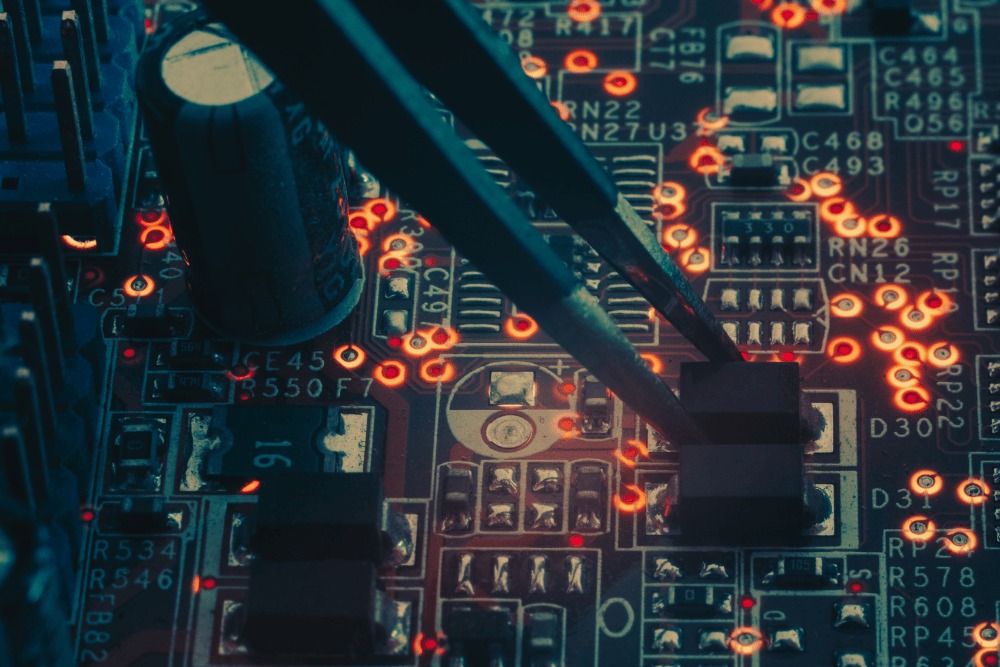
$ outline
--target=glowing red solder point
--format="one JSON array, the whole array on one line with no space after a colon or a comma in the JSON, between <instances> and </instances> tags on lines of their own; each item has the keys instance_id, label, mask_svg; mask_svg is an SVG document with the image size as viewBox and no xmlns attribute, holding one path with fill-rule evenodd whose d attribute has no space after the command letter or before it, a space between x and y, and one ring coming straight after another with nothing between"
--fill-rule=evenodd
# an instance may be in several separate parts
<instances>
[{"instance_id":1,"label":"glowing red solder point","mask_svg":"<svg viewBox=\"0 0 1000 667\"><path fill-rule=\"evenodd\" d=\"M93 521L96 516L95 512L92 509L86 508L81 511L81 520L84 522L88 522Z\"/></svg>"},{"instance_id":2,"label":"glowing red solder point","mask_svg":"<svg viewBox=\"0 0 1000 667\"><path fill-rule=\"evenodd\" d=\"M388 365L383 368L382 372L383 376L389 379L393 379L399 377L401 371L395 366Z\"/></svg>"},{"instance_id":3,"label":"glowing red solder point","mask_svg":"<svg viewBox=\"0 0 1000 667\"><path fill-rule=\"evenodd\" d=\"M565 431L569 431L573 429L575 425L574 420L569 418L562 418L558 423L559 428Z\"/></svg>"},{"instance_id":4,"label":"glowing red solder point","mask_svg":"<svg viewBox=\"0 0 1000 667\"><path fill-rule=\"evenodd\" d=\"M949 148L954 152L960 152L964 150L965 146L964 142L958 140L954 140L949 143Z\"/></svg>"},{"instance_id":5,"label":"glowing red solder point","mask_svg":"<svg viewBox=\"0 0 1000 667\"><path fill-rule=\"evenodd\" d=\"M567 382L562 385L561 388L562 393L567 395L572 394L575 390L575 384Z\"/></svg>"},{"instance_id":6,"label":"glowing red solder point","mask_svg":"<svg viewBox=\"0 0 1000 667\"><path fill-rule=\"evenodd\" d=\"M754 606L755 602L752 597L743 597L740 603L742 608L746 609L750 609Z\"/></svg>"},{"instance_id":7,"label":"glowing red solder point","mask_svg":"<svg viewBox=\"0 0 1000 667\"><path fill-rule=\"evenodd\" d=\"M136 356L136 350L132 348L126 348L122 353L124 357L130 359Z\"/></svg>"},{"instance_id":8,"label":"glowing red solder point","mask_svg":"<svg viewBox=\"0 0 1000 667\"><path fill-rule=\"evenodd\" d=\"M570 545L574 547L580 547L583 545L584 541L583 537L579 535L572 535L569 539Z\"/></svg>"},{"instance_id":9,"label":"glowing red solder point","mask_svg":"<svg viewBox=\"0 0 1000 667\"><path fill-rule=\"evenodd\" d=\"M211 577L204 577L201 582L202 588L206 590L211 590L215 588L217 584L216 580Z\"/></svg>"},{"instance_id":10,"label":"glowing red solder point","mask_svg":"<svg viewBox=\"0 0 1000 667\"><path fill-rule=\"evenodd\" d=\"M791 352L787 351L781 354L782 361L788 362L794 361L795 355ZM848 353L850 350L849 345L848 347Z\"/></svg>"},{"instance_id":11,"label":"glowing red solder point","mask_svg":"<svg viewBox=\"0 0 1000 667\"><path fill-rule=\"evenodd\" d=\"M432 257L429 257L424 260L424 264L427 266L431 267L435 266L437 262L436 258Z\"/></svg>"},{"instance_id":12,"label":"glowing red solder point","mask_svg":"<svg viewBox=\"0 0 1000 667\"><path fill-rule=\"evenodd\" d=\"M388 339L387 344L391 347L399 347L402 343L402 339L398 337L393 337Z\"/></svg>"}]
</instances>

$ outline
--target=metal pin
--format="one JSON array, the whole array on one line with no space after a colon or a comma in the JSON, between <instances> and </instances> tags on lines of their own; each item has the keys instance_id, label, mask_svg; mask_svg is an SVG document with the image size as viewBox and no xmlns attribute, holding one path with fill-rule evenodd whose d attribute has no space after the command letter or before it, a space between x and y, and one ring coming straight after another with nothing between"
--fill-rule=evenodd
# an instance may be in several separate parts
<instances>
[{"instance_id":1,"label":"metal pin","mask_svg":"<svg viewBox=\"0 0 1000 667\"><path fill-rule=\"evenodd\" d=\"M103 43L108 41L109 37L109 24L107 4L107 0L91 0L92 14L94 21L95 34L98 42Z\"/></svg>"},{"instance_id":2,"label":"metal pin","mask_svg":"<svg viewBox=\"0 0 1000 667\"><path fill-rule=\"evenodd\" d=\"M27 366L32 369L41 382L42 377L51 388L53 392L57 392L61 389L63 384L61 355L53 355L51 361L45 349L43 336L34 310L22 311L18 329L23 357Z\"/></svg>"},{"instance_id":3,"label":"metal pin","mask_svg":"<svg viewBox=\"0 0 1000 667\"><path fill-rule=\"evenodd\" d=\"M47 358L41 346L40 333L34 321L34 312L25 310L19 323L19 335L21 339L22 351L22 357L36 379L37 392L43 436L47 442L56 442L55 409L51 378L49 374Z\"/></svg>"},{"instance_id":4,"label":"metal pin","mask_svg":"<svg viewBox=\"0 0 1000 667\"><path fill-rule=\"evenodd\" d=\"M71 346L73 338L73 317L70 305L69 283L66 275L57 222L49 202L38 203L36 229L39 239L40 254L47 261L52 280L54 302L59 325L63 340L67 347Z\"/></svg>"},{"instance_id":5,"label":"metal pin","mask_svg":"<svg viewBox=\"0 0 1000 667\"><path fill-rule=\"evenodd\" d=\"M75 11L63 11L60 27L60 32L64 58L69 62L73 72L74 82L74 89L82 137L86 140L94 139L94 126L93 111L81 31L78 17Z\"/></svg>"},{"instance_id":6,"label":"metal pin","mask_svg":"<svg viewBox=\"0 0 1000 667\"><path fill-rule=\"evenodd\" d=\"M0 13L0 93L2 93L9 140L13 143L21 143L27 141L26 118L18 61L14 38L14 29L8 13Z\"/></svg>"},{"instance_id":7,"label":"metal pin","mask_svg":"<svg viewBox=\"0 0 1000 667\"><path fill-rule=\"evenodd\" d=\"M36 506L25 446L19 428L15 426L4 426L0 432L0 459L3 463L10 495L25 506L31 515L36 514Z\"/></svg>"},{"instance_id":8,"label":"metal pin","mask_svg":"<svg viewBox=\"0 0 1000 667\"><path fill-rule=\"evenodd\" d=\"M89 85L92 92L99 92L101 87L101 78L98 49L93 17L90 2L86 0L71 0L71 7L77 14L80 26Z\"/></svg>"},{"instance_id":9,"label":"metal pin","mask_svg":"<svg viewBox=\"0 0 1000 667\"><path fill-rule=\"evenodd\" d=\"M73 86L72 70L68 61L54 61L51 77L62 150L66 171L69 192L82 192L86 190L87 175L79 119Z\"/></svg>"},{"instance_id":10,"label":"metal pin","mask_svg":"<svg viewBox=\"0 0 1000 667\"><path fill-rule=\"evenodd\" d=\"M41 10L39 0L24 0L24 7L29 37L31 42L37 44L41 42L43 38L43 29L41 17Z\"/></svg>"},{"instance_id":11,"label":"metal pin","mask_svg":"<svg viewBox=\"0 0 1000 667\"><path fill-rule=\"evenodd\" d=\"M53 363L56 357L61 357L63 350L62 338L58 325L52 290L51 277L47 263L44 259L35 257L29 263L28 280L32 304L44 343L45 349ZM62 375L61 360L58 365L59 374Z\"/></svg>"},{"instance_id":12,"label":"metal pin","mask_svg":"<svg viewBox=\"0 0 1000 667\"><path fill-rule=\"evenodd\" d=\"M15 49L17 53L18 63L23 89L29 92L33 91L35 87L35 81L31 46L27 29L23 0L8 0L5 6L12 22Z\"/></svg>"},{"instance_id":13,"label":"metal pin","mask_svg":"<svg viewBox=\"0 0 1000 667\"><path fill-rule=\"evenodd\" d=\"M15 401L21 424L21 432L25 443L26 459L37 505L45 507L48 501L50 484L48 455L40 424L36 389L33 375L29 369L20 366L15 372Z\"/></svg>"}]
</instances>

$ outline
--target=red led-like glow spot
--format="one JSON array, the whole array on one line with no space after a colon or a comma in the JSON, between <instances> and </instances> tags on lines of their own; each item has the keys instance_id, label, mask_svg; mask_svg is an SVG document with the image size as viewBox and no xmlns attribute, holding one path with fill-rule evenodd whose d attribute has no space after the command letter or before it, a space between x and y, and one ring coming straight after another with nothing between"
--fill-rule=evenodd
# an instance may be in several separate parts
<instances>
[{"instance_id":1,"label":"red led-like glow spot","mask_svg":"<svg viewBox=\"0 0 1000 667\"><path fill-rule=\"evenodd\" d=\"M863 586L860 582L854 581L849 584L848 589L853 593L861 593L863 590Z\"/></svg>"},{"instance_id":2,"label":"red led-like glow spot","mask_svg":"<svg viewBox=\"0 0 1000 667\"><path fill-rule=\"evenodd\" d=\"M431 267L436 266L437 262L436 258L432 257L429 257L425 258L424 263L426 266Z\"/></svg>"},{"instance_id":3,"label":"red led-like glow spot","mask_svg":"<svg viewBox=\"0 0 1000 667\"><path fill-rule=\"evenodd\" d=\"M257 490L260 486L260 480L252 480L244 485L240 490L241 493L252 493Z\"/></svg>"},{"instance_id":4,"label":"red led-like glow spot","mask_svg":"<svg viewBox=\"0 0 1000 667\"><path fill-rule=\"evenodd\" d=\"M755 602L751 596L742 598L740 603L742 608L746 609L750 609L754 606Z\"/></svg>"},{"instance_id":5,"label":"red led-like glow spot","mask_svg":"<svg viewBox=\"0 0 1000 667\"><path fill-rule=\"evenodd\" d=\"M203 577L201 583L202 587L206 590L211 590L213 589L218 585L215 579L211 577Z\"/></svg>"},{"instance_id":6,"label":"red led-like glow spot","mask_svg":"<svg viewBox=\"0 0 1000 667\"><path fill-rule=\"evenodd\" d=\"M574 547L579 547L583 546L584 540L582 536L578 535L572 535L569 539L570 545Z\"/></svg>"},{"instance_id":7,"label":"red led-like glow spot","mask_svg":"<svg viewBox=\"0 0 1000 667\"><path fill-rule=\"evenodd\" d=\"M634 492L630 491L625 491L627 492L622 493L620 497L621 501L625 503L632 503L636 501L638 497Z\"/></svg>"},{"instance_id":8,"label":"red led-like glow spot","mask_svg":"<svg viewBox=\"0 0 1000 667\"><path fill-rule=\"evenodd\" d=\"M791 352L787 351L782 353L781 357L782 361L787 362L794 361L795 355ZM846 353L845 354L851 351L849 345Z\"/></svg>"},{"instance_id":9,"label":"red led-like glow spot","mask_svg":"<svg viewBox=\"0 0 1000 667\"><path fill-rule=\"evenodd\" d=\"M949 149L954 152L960 152L964 150L965 146L964 142L958 140L954 140L949 143Z\"/></svg>"},{"instance_id":10,"label":"red led-like glow spot","mask_svg":"<svg viewBox=\"0 0 1000 667\"><path fill-rule=\"evenodd\" d=\"M386 260L384 266L388 269L396 269L400 267L400 262L398 258L393 257Z\"/></svg>"},{"instance_id":11,"label":"red led-like glow spot","mask_svg":"<svg viewBox=\"0 0 1000 667\"><path fill-rule=\"evenodd\" d=\"M575 425L575 421L572 419L567 417L559 420L558 424L559 428L565 431L571 431Z\"/></svg>"},{"instance_id":12,"label":"red led-like glow spot","mask_svg":"<svg viewBox=\"0 0 1000 667\"><path fill-rule=\"evenodd\" d=\"M561 389L562 393L568 395L574 393L575 389L575 384L568 382L561 385Z\"/></svg>"},{"instance_id":13,"label":"red led-like glow spot","mask_svg":"<svg viewBox=\"0 0 1000 667\"><path fill-rule=\"evenodd\" d=\"M401 373L398 367L394 366L388 366L383 369L383 376L388 379L394 379L398 377Z\"/></svg>"},{"instance_id":14,"label":"red led-like glow spot","mask_svg":"<svg viewBox=\"0 0 1000 667\"><path fill-rule=\"evenodd\" d=\"M85 507L81 512L81 520L86 523L93 521L96 516L95 512L91 509Z\"/></svg>"},{"instance_id":15,"label":"red led-like glow spot","mask_svg":"<svg viewBox=\"0 0 1000 667\"><path fill-rule=\"evenodd\" d=\"M122 353L125 358L130 359L136 356L136 350L133 348L126 348Z\"/></svg>"},{"instance_id":16,"label":"red led-like glow spot","mask_svg":"<svg viewBox=\"0 0 1000 667\"><path fill-rule=\"evenodd\" d=\"M426 638L423 642L423 648L428 651L436 649L438 645L437 641L433 638Z\"/></svg>"},{"instance_id":17,"label":"red led-like glow spot","mask_svg":"<svg viewBox=\"0 0 1000 667\"><path fill-rule=\"evenodd\" d=\"M387 344L391 347L399 347L403 342L401 338L397 337L393 337L388 339Z\"/></svg>"}]
</instances>

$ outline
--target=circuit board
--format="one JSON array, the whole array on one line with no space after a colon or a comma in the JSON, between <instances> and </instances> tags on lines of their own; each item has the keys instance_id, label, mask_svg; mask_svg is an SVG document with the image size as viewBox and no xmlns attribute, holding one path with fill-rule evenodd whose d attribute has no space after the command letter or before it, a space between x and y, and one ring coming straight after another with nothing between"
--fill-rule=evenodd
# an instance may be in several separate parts
<instances>
[{"instance_id":1,"label":"circuit board","mask_svg":"<svg viewBox=\"0 0 1000 667\"><path fill-rule=\"evenodd\" d=\"M187 290L190 264L240 271L231 289L262 290L252 265L280 249L219 236L201 261L186 249L142 114L125 113L112 175L113 215L58 224L77 344L64 363L70 399L55 401L56 439L49 443L51 519L57 578L75 664L115 667L200 667L249 664L764 667L996 667L1000 628L1000 350L1000 81L991 79L1000 24L996 0L588 0L567 2L476 2L475 12L520 58L523 69L673 260L749 364L797 365L802 405L815 427L803 452L809 520L787 539L694 539L675 517L685 501L681 450L572 357L412 206L359 166L346 203L348 232L359 247L361 296L339 324L293 345L242 343L207 325ZM682 364L705 358L482 140L435 98L439 114L662 380L685 398ZM19 308L36 298L28 259L6 225L24 201L47 201L27 172L12 180L0 145L0 291L6 340L26 335ZM739 527L755 506L731 488L781 475L782 457L761 443L736 466L723 451L706 463L710 524ZM194 8L176 3L144 6L131 67L166 23ZM220 201L214 216L247 214L239 201ZM749 408L747 430L780 417ZM711 417L723 428L744 398ZM730 395L754 394L737 379ZM91 166L87 193L104 172ZM62 2L41 0L43 17Z\"/></svg>"}]
</instances>

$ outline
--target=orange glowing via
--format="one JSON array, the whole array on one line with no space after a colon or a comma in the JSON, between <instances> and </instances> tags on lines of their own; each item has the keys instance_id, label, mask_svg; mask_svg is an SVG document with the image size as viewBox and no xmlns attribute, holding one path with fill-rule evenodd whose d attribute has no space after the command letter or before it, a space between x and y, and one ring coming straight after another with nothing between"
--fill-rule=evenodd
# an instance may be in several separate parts
<instances>
[{"instance_id":1,"label":"orange glowing via","mask_svg":"<svg viewBox=\"0 0 1000 667\"><path fill-rule=\"evenodd\" d=\"M874 300L876 304L888 310L897 310L905 306L908 300L908 293L900 287L892 284L887 284L878 288L874 294Z\"/></svg>"},{"instance_id":2,"label":"orange glowing via","mask_svg":"<svg viewBox=\"0 0 1000 667\"><path fill-rule=\"evenodd\" d=\"M689 156L689 166L700 174L714 174L718 172L725 159L721 152L715 146L709 145L701 145Z\"/></svg>"},{"instance_id":3,"label":"orange glowing via","mask_svg":"<svg viewBox=\"0 0 1000 667\"><path fill-rule=\"evenodd\" d=\"M364 210L378 221L385 222L392 220L395 216L397 210L395 205L389 198L376 198L365 203Z\"/></svg>"},{"instance_id":4,"label":"orange glowing via","mask_svg":"<svg viewBox=\"0 0 1000 667\"><path fill-rule=\"evenodd\" d=\"M793 201L800 202L808 200L812 195L812 190L809 182L801 178L796 178L795 181L786 192L786 196Z\"/></svg>"},{"instance_id":5,"label":"orange glowing via","mask_svg":"<svg viewBox=\"0 0 1000 667\"><path fill-rule=\"evenodd\" d=\"M504 329L507 334L513 338L520 340L525 340L530 338L538 332L539 328L537 323L534 319L527 315L522 313L518 313L508 319L505 323Z\"/></svg>"},{"instance_id":6,"label":"orange glowing via","mask_svg":"<svg viewBox=\"0 0 1000 667\"><path fill-rule=\"evenodd\" d=\"M359 248L359 254L363 257L371 247L371 244L366 234L353 229L354 234Z\"/></svg>"},{"instance_id":7,"label":"orange glowing via","mask_svg":"<svg viewBox=\"0 0 1000 667\"><path fill-rule=\"evenodd\" d=\"M926 348L922 345L914 341L906 341L895 349L894 356L895 362L906 367L920 366L926 359Z\"/></svg>"},{"instance_id":8,"label":"orange glowing via","mask_svg":"<svg viewBox=\"0 0 1000 667\"><path fill-rule=\"evenodd\" d=\"M973 629L972 636L978 645L984 648L993 649L1000 647L1000 626L992 622L985 622L978 625Z\"/></svg>"},{"instance_id":9,"label":"orange glowing via","mask_svg":"<svg viewBox=\"0 0 1000 667\"><path fill-rule=\"evenodd\" d=\"M962 502L972 505L979 505L984 503L989 496L990 490L983 480L969 479L959 484L957 495Z\"/></svg>"},{"instance_id":10,"label":"orange glowing via","mask_svg":"<svg viewBox=\"0 0 1000 667\"><path fill-rule=\"evenodd\" d=\"M932 290L919 294L915 302L916 307L929 316L934 317L943 315L950 311L952 307L952 302L949 296L945 293Z\"/></svg>"},{"instance_id":11,"label":"orange glowing via","mask_svg":"<svg viewBox=\"0 0 1000 667\"><path fill-rule=\"evenodd\" d=\"M897 408L905 412L920 412L928 407L930 399L930 394L921 386L917 385L907 388L899 389L894 396L893 401Z\"/></svg>"},{"instance_id":12,"label":"orange glowing via","mask_svg":"<svg viewBox=\"0 0 1000 667\"><path fill-rule=\"evenodd\" d=\"M973 660L976 667L997 667L998 662L997 655L997 649L993 647L988 648L982 648L975 654Z\"/></svg>"},{"instance_id":13,"label":"orange glowing via","mask_svg":"<svg viewBox=\"0 0 1000 667\"><path fill-rule=\"evenodd\" d=\"M155 282L149 276L143 275L133 275L124 282L123 288L126 295L133 297L144 297L152 294L155 289Z\"/></svg>"},{"instance_id":14,"label":"orange glowing via","mask_svg":"<svg viewBox=\"0 0 1000 667\"><path fill-rule=\"evenodd\" d=\"M933 537L936 529L935 524L926 517L922 516L914 516L904 521L902 528L903 535L912 541L926 541Z\"/></svg>"},{"instance_id":15,"label":"orange glowing via","mask_svg":"<svg viewBox=\"0 0 1000 667\"><path fill-rule=\"evenodd\" d=\"M635 458L638 453L638 451L633 448L626 448L625 452L619 449L614 450L615 457L625 466L633 468L636 466L636 462Z\"/></svg>"},{"instance_id":16,"label":"orange glowing via","mask_svg":"<svg viewBox=\"0 0 1000 667\"><path fill-rule=\"evenodd\" d=\"M855 339L848 337L838 337L829 342L827 349L828 356L835 362L844 364L853 362L860 358L862 351L860 344Z\"/></svg>"},{"instance_id":17,"label":"orange glowing via","mask_svg":"<svg viewBox=\"0 0 1000 667\"><path fill-rule=\"evenodd\" d=\"M831 299L830 310L832 315L843 318L854 318L861 314L863 307L861 299L857 295L846 293L835 296Z\"/></svg>"},{"instance_id":18,"label":"orange glowing via","mask_svg":"<svg viewBox=\"0 0 1000 667\"><path fill-rule=\"evenodd\" d=\"M900 235L901 229L901 224L897 217L881 214L873 217L869 220L868 229L870 236L878 238L894 238Z\"/></svg>"},{"instance_id":19,"label":"orange glowing via","mask_svg":"<svg viewBox=\"0 0 1000 667\"><path fill-rule=\"evenodd\" d=\"M261 484L259 480L252 480L244 485L240 490L241 493L252 493L258 489Z\"/></svg>"},{"instance_id":20,"label":"orange glowing via","mask_svg":"<svg viewBox=\"0 0 1000 667\"><path fill-rule=\"evenodd\" d=\"M704 108L696 115L696 122L700 127L702 131L710 132L722 129L728 124L729 116L717 116L711 108ZM708 118L711 114L712 118Z\"/></svg>"},{"instance_id":21,"label":"orange glowing via","mask_svg":"<svg viewBox=\"0 0 1000 667\"><path fill-rule=\"evenodd\" d=\"M705 271L709 268L710 260L710 249L703 247L697 247L695 248L690 248L681 255L681 266L691 273L699 274Z\"/></svg>"},{"instance_id":22,"label":"orange glowing via","mask_svg":"<svg viewBox=\"0 0 1000 667\"><path fill-rule=\"evenodd\" d=\"M806 16L806 10L802 6L795 3L787 2L782 2L774 8L771 14L771 19L774 24L781 28L794 29L799 27L805 22Z\"/></svg>"},{"instance_id":23,"label":"orange glowing via","mask_svg":"<svg viewBox=\"0 0 1000 667\"><path fill-rule=\"evenodd\" d=\"M613 500L614 504L619 511L630 513L638 511L644 508L646 504L646 495L637 485L624 485L625 490L623 493L614 495Z\"/></svg>"},{"instance_id":24,"label":"orange glowing via","mask_svg":"<svg viewBox=\"0 0 1000 667\"><path fill-rule=\"evenodd\" d=\"M349 369L355 369L361 366L365 361L366 357L365 353L362 349L352 345L344 345L333 351L332 358L343 367Z\"/></svg>"},{"instance_id":25,"label":"orange glowing via","mask_svg":"<svg viewBox=\"0 0 1000 667\"><path fill-rule=\"evenodd\" d=\"M533 79L542 79L547 73L547 66L544 60L536 56L529 56L522 59L521 63L522 69L526 75Z\"/></svg>"},{"instance_id":26,"label":"orange glowing via","mask_svg":"<svg viewBox=\"0 0 1000 667\"><path fill-rule=\"evenodd\" d=\"M834 231L838 236L846 238L856 238L862 236L867 228L867 223L865 219L856 215L852 215L836 220L833 224Z\"/></svg>"},{"instance_id":27,"label":"orange glowing via","mask_svg":"<svg viewBox=\"0 0 1000 667\"><path fill-rule=\"evenodd\" d=\"M135 220L138 224L145 226L155 226L163 224L167 221L167 214L165 209L157 209L153 210L148 210L136 211Z\"/></svg>"},{"instance_id":28,"label":"orange glowing via","mask_svg":"<svg viewBox=\"0 0 1000 667\"><path fill-rule=\"evenodd\" d=\"M892 386L900 389L912 387L919 384L920 374L916 367L900 366L891 367L886 375L888 383Z\"/></svg>"},{"instance_id":29,"label":"orange glowing via","mask_svg":"<svg viewBox=\"0 0 1000 667\"><path fill-rule=\"evenodd\" d=\"M698 236L696 230L689 225L683 223L679 223L666 228L663 233L663 242L665 246L674 249L686 249L691 247L697 242Z\"/></svg>"},{"instance_id":30,"label":"orange glowing via","mask_svg":"<svg viewBox=\"0 0 1000 667\"><path fill-rule=\"evenodd\" d=\"M663 220L673 220L683 215L686 211L686 205L681 201L677 201L678 202L665 203L656 208L654 215L656 217Z\"/></svg>"},{"instance_id":31,"label":"orange glowing via","mask_svg":"<svg viewBox=\"0 0 1000 667\"><path fill-rule=\"evenodd\" d=\"M912 475L910 479L910 487L913 492L922 495L935 495L942 490L944 483L943 479L937 472L930 470L919 470Z\"/></svg>"},{"instance_id":32,"label":"orange glowing via","mask_svg":"<svg viewBox=\"0 0 1000 667\"><path fill-rule=\"evenodd\" d=\"M650 366L653 372L657 374L663 371L663 362L657 355L650 353L645 353L640 355Z\"/></svg>"},{"instance_id":33,"label":"orange glowing via","mask_svg":"<svg viewBox=\"0 0 1000 667\"><path fill-rule=\"evenodd\" d=\"M604 87L605 91L614 96L624 96L634 92L637 86L637 80L633 74L625 70L616 70L607 74L604 79Z\"/></svg>"},{"instance_id":34,"label":"orange glowing via","mask_svg":"<svg viewBox=\"0 0 1000 667\"><path fill-rule=\"evenodd\" d=\"M564 102L558 101L549 102L553 108L557 111L559 115L562 120L567 121L570 119L571 115L570 109Z\"/></svg>"},{"instance_id":35,"label":"orange glowing via","mask_svg":"<svg viewBox=\"0 0 1000 667\"><path fill-rule=\"evenodd\" d=\"M173 236L171 230L163 226L155 225L153 226L144 227L140 234L139 241L147 250L156 251L167 247L173 240ZM153 240L150 240L150 236L153 236Z\"/></svg>"},{"instance_id":36,"label":"orange glowing via","mask_svg":"<svg viewBox=\"0 0 1000 667\"><path fill-rule=\"evenodd\" d=\"M905 342L905 337L900 329L896 327L887 325L882 325L872 333L872 344L878 349L885 351L893 351Z\"/></svg>"},{"instance_id":37,"label":"orange glowing via","mask_svg":"<svg viewBox=\"0 0 1000 667\"><path fill-rule=\"evenodd\" d=\"M842 189L842 180L835 174L827 172L822 172L813 176L810 180L810 185L814 194L820 197L831 197L839 194Z\"/></svg>"},{"instance_id":38,"label":"orange glowing via","mask_svg":"<svg viewBox=\"0 0 1000 667\"><path fill-rule=\"evenodd\" d=\"M88 238L86 239L79 239L75 237L67 235L63 235L61 238L64 244L72 248L79 250L89 250L97 247L97 240Z\"/></svg>"},{"instance_id":39,"label":"orange glowing via","mask_svg":"<svg viewBox=\"0 0 1000 667\"><path fill-rule=\"evenodd\" d=\"M451 381L454 377L455 371L453 364L447 362L443 362L439 359L433 359L425 361L421 365L419 371L420 378L426 382L431 383L443 383Z\"/></svg>"},{"instance_id":40,"label":"orange glowing via","mask_svg":"<svg viewBox=\"0 0 1000 667\"><path fill-rule=\"evenodd\" d=\"M931 325L933 321L933 317L915 306L912 305L903 307L899 320L904 327L911 330L917 331L925 329Z\"/></svg>"},{"instance_id":41,"label":"orange glowing via","mask_svg":"<svg viewBox=\"0 0 1000 667\"><path fill-rule=\"evenodd\" d=\"M571 73L586 73L595 69L598 65L598 60L596 55L591 51L584 49L580 49L569 52L564 61L564 68Z\"/></svg>"},{"instance_id":42,"label":"orange glowing via","mask_svg":"<svg viewBox=\"0 0 1000 667\"><path fill-rule=\"evenodd\" d=\"M735 628L730 635L730 647L736 654L748 656L752 655L758 651L763 645L763 638L759 629L747 626Z\"/></svg>"},{"instance_id":43,"label":"orange glowing via","mask_svg":"<svg viewBox=\"0 0 1000 667\"><path fill-rule=\"evenodd\" d=\"M597 0L571 0L567 9L567 13L575 22L587 22L595 19L601 14L601 6Z\"/></svg>"},{"instance_id":44,"label":"orange glowing via","mask_svg":"<svg viewBox=\"0 0 1000 667\"><path fill-rule=\"evenodd\" d=\"M968 554L974 551L977 545L977 539L975 534L970 530L962 528L958 528L948 531L945 545L951 553L958 555L963 555ZM973 636L978 643L979 639L974 630ZM993 643L992 648L995 649L997 645Z\"/></svg>"},{"instance_id":45,"label":"orange glowing via","mask_svg":"<svg viewBox=\"0 0 1000 667\"><path fill-rule=\"evenodd\" d=\"M939 342L931 345L928 349L927 358L927 362L934 366L941 368L945 368L958 363L960 359L960 355L958 349L953 345L943 342Z\"/></svg>"},{"instance_id":46,"label":"orange glowing via","mask_svg":"<svg viewBox=\"0 0 1000 667\"><path fill-rule=\"evenodd\" d=\"M847 0L811 0L811 6L818 14L832 15L843 14L847 8Z\"/></svg>"},{"instance_id":47,"label":"orange glowing via","mask_svg":"<svg viewBox=\"0 0 1000 667\"><path fill-rule=\"evenodd\" d=\"M386 360L374 368L373 375L374 379L384 386L392 388L398 387L404 384L406 380L406 368L401 362L393 360Z\"/></svg>"},{"instance_id":48,"label":"orange glowing via","mask_svg":"<svg viewBox=\"0 0 1000 667\"><path fill-rule=\"evenodd\" d=\"M851 202L842 197L831 197L823 201L819 210L821 219L829 223L835 223L846 218L856 217L856 210Z\"/></svg>"}]
</instances>

